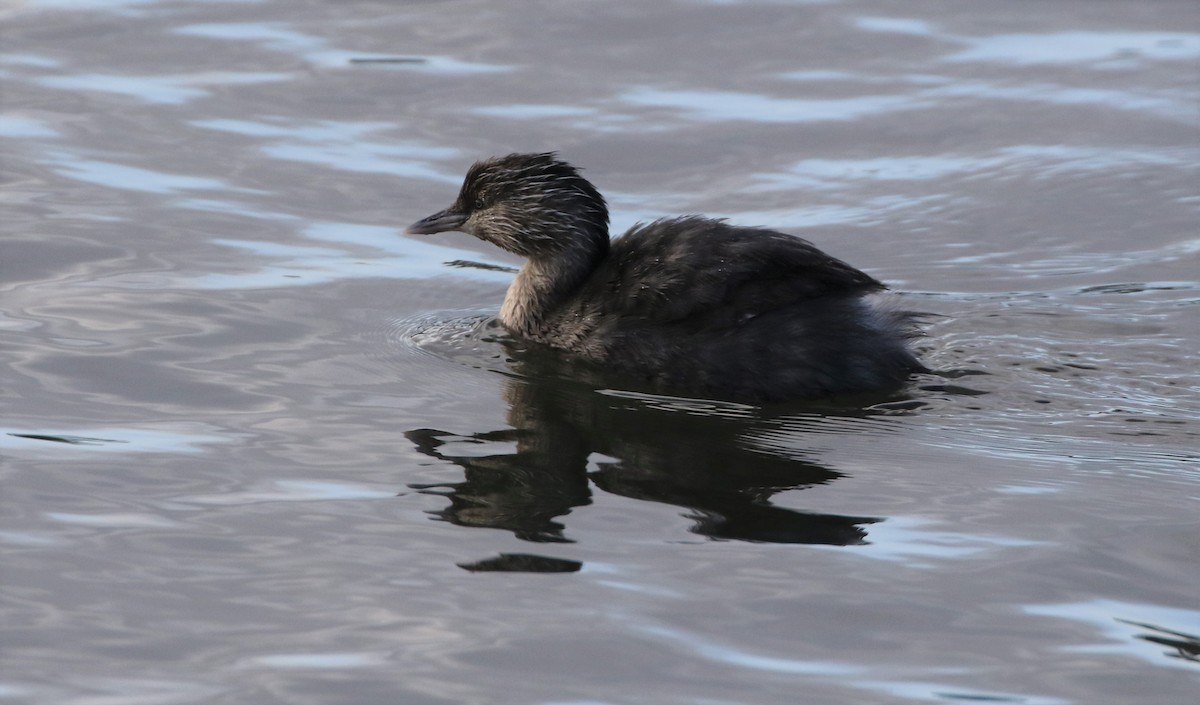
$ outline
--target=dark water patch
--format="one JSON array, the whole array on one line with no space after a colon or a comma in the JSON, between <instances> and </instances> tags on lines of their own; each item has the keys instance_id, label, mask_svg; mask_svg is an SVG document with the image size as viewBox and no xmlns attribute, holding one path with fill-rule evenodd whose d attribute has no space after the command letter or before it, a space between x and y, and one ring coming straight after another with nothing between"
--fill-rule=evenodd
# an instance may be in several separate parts
<instances>
[{"instance_id":1,"label":"dark water patch","mask_svg":"<svg viewBox=\"0 0 1200 705\"><path fill-rule=\"evenodd\" d=\"M128 441L121 440L65 435L40 434L32 433L8 433L7 435L14 437L75 445L102 445L116 443L128 443Z\"/></svg>"},{"instance_id":2,"label":"dark water patch","mask_svg":"<svg viewBox=\"0 0 1200 705\"><path fill-rule=\"evenodd\" d=\"M1027 698L1019 696L993 695L948 691L940 691L933 693L937 698L953 702L976 702L1023 703L1028 702Z\"/></svg>"},{"instance_id":3,"label":"dark water patch","mask_svg":"<svg viewBox=\"0 0 1200 705\"><path fill-rule=\"evenodd\" d=\"M381 57L369 58L355 57L349 59L349 63L354 64L420 64L427 63L428 60L422 57Z\"/></svg>"},{"instance_id":4,"label":"dark water patch","mask_svg":"<svg viewBox=\"0 0 1200 705\"><path fill-rule=\"evenodd\" d=\"M1163 646L1168 647L1168 651L1163 653L1169 657L1200 665L1200 636L1177 631L1160 626L1126 620L1118 619L1117 621L1146 630L1147 633L1136 634L1135 638Z\"/></svg>"},{"instance_id":5,"label":"dark water patch","mask_svg":"<svg viewBox=\"0 0 1200 705\"><path fill-rule=\"evenodd\" d=\"M532 554L516 553L507 553L491 558L457 565L470 572L508 572L531 573L574 573L579 571L583 564L578 561Z\"/></svg>"},{"instance_id":6,"label":"dark water patch","mask_svg":"<svg viewBox=\"0 0 1200 705\"><path fill-rule=\"evenodd\" d=\"M951 379L958 379L964 377L972 376L989 375L990 373L984 370L965 368L959 368L955 369L939 369L936 373L940 376ZM967 352L962 349L957 349L952 351L961 354Z\"/></svg>"},{"instance_id":7,"label":"dark water patch","mask_svg":"<svg viewBox=\"0 0 1200 705\"><path fill-rule=\"evenodd\" d=\"M71 457L75 452L112 454L145 453L170 454L199 454L203 448L212 444L233 442L237 434L222 435L216 426L183 422L159 422L126 427L91 425L68 431L43 432L24 429L4 430L6 436L20 441L9 441L4 444L8 453L25 457L42 457L49 453L54 457Z\"/></svg>"},{"instance_id":8,"label":"dark water patch","mask_svg":"<svg viewBox=\"0 0 1200 705\"><path fill-rule=\"evenodd\" d=\"M759 419L752 406L596 390L588 384L530 372L524 358L520 376L504 383L510 428L475 432L466 437L432 429L416 429L405 434L421 454L462 467L464 481L435 485L411 485L413 489L450 499L450 506L432 513L436 519L464 526L507 530L522 540L538 542L569 542L561 517L593 502L592 487L615 495L683 507L694 522L689 531L713 538L763 542L847 545L862 543L867 532L863 527L882 519L803 512L771 505L771 495L829 483L841 474L817 463L799 460L804 450L795 447L795 433ZM813 426L829 433L827 417L813 417Z\"/></svg>"},{"instance_id":9,"label":"dark water patch","mask_svg":"<svg viewBox=\"0 0 1200 705\"><path fill-rule=\"evenodd\" d=\"M923 391L960 396L978 396L987 394L990 392L970 388L959 385L943 384L924 384L917 387Z\"/></svg>"},{"instance_id":10,"label":"dark water patch","mask_svg":"<svg viewBox=\"0 0 1200 705\"><path fill-rule=\"evenodd\" d=\"M1158 291L1193 291L1197 289L1197 284L1193 282L1139 282L1135 283L1118 283L1084 287L1076 292L1081 295L1098 294L1137 294Z\"/></svg>"}]
</instances>

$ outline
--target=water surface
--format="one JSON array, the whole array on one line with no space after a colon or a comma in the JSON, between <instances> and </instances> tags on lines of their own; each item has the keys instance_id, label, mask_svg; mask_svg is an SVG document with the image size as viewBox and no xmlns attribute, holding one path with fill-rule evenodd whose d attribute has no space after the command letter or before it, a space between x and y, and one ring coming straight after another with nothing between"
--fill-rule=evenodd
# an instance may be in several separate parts
<instances>
[{"instance_id":1,"label":"water surface","mask_svg":"<svg viewBox=\"0 0 1200 705\"><path fill-rule=\"evenodd\" d=\"M1200 9L1192 2L1081 2L978 4L848 2L350 3L34 0L2 10L3 212L0 253L4 380L0 701L56 704L299 703L635 704L1005 702L1033 705L1186 703L1200 691L1200 367L1200 189ZM642 219L695 211L801 235L892 285L901 304L931 313L920 353L933 369L899 397L767 408L648 395L576 376L505 338L492 319L517 261L466 236L404 237L402 226L449 203L468 164L488 154L553 149L580 166L610 200L617 232Z\"/></svg>"}]
</instances>

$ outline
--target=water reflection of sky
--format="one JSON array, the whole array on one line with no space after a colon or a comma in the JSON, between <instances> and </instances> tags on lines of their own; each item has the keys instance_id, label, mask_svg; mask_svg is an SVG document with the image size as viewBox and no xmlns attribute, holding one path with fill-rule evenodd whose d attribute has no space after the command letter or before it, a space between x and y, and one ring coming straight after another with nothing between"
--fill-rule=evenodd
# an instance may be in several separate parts
<instances>
[{"instance_id":1,"label":"water reflection of sky","mask_svg":"<svg viewBox=\"0 0 1200 705\"><path fill-rule=\"evenodd\" d=\"M92 91L121 95L153 104L175 105L210 96L213 88L287 81L294 77L292 73L276 71L199 71L187 73L139 74L92 72L38 76L28 79L41 86L70 91ZM331 48L325 38L296 31L276 23L209 23L183 26L173 30L174 34L205 39L251 43L265 49L294 55L311 64L328 67L350 67L353 59L389 59L391 55ZM508 66L470 62L446 56L419 56L396 62L375 65L382 68L453 75L508 72L513 68ZM47 69L60 66L58 59L30 54L6 54L1 57L6 64ZM93 10L105 9L118 11L143 4L138 2L111 3L91 2L76 3L58 0L50 5Z\"/></svg>"},{"instance_id":2,"label":"water reflection of sky","mask_svg":"<svg viewBox=\"0 0 1200 705\"><path fill-rule=\"evenodd\" d=\"M811 69L780 74L780 78L802 82L837 82L879 85L927 85L925 90L822 99L773 96L760 93L706 90L646 85L628 88L615 95L615 103L639 108L671 109L684 119L709 122L750 121L765 123L796 123L853 120L869 116L924 108L951 99L974 98L979 100L1037 102L1059 105L1094 105L1123 110L1145 111L1175 120L1194 121L1197 112L1190 92L1137 89L1124 90L1074 87L1045 81L992 83L928 74L887 75L840 70ZM939 39L956 47L968 47L947 54L943 60L954 63L991 61L1027 65L1048 64L1076 64L1095 69L1132 68L1144 61L1193 61L1200 57L1200 34L1173 33L1069 32L968 37L941 33L925 21L890 18L859 18L858 27L868 31L919 35ZM609 131L645 131L653 126L641 120L618 120L619 111L610 110L598 115L596 109L571 105L518 103L478 107L473 112L490 116L515 119L575 118L578 127Z\"/></svg>"},{"instance_id":3,"label":"water reflection of sky","mask_svg":"<svg viewBox=\"0 0 1200 705\"><path fill-rule=\"evenodd\" d=\"M512 276L509 272L473 267L448 268L447 262L467 260L500 267L506 266L479 254L439 244L428 238L402 236L400 228L346 223L312 223L302 233L310 239L331 243L329 247L254 240L219 239L213 243L255 254L270 263L244 272L214 272L194 277L174 278L168 283L153 279L154 285L202 289L247 289L320 284L347 279L378 278L427 278L450 275L491 282L507 282ZM139 278L131 276L122 279L135 284Z\"/></svg>"},{"instance_id":4,"label":"water reflection of sky","mask_svg":"<svg viewBox=\"0 0 1200 705\"><path fill-rule=\"evenodd\" d=\"M290 74L275 72L255 72L213 71L187 74L141 75L90 73L38 77L33 81L45 87L76 91L93 91L113 93L139 99L152 104L180 104L210 95L209 88L217 86L247 85L283 81L290 78Z\"/></svg>"},{"instance_id":5,"label":"water reflection of sky","mask_svg":"<svg viewBox=\"0 0 1200 705\"><path fill-rule=\"evenodd\" d=\"M257 504L271 502L296 502L392 499L397 495L393 487L374 487L362 484L309 480L272 480L267 486L249 490L229 491L213 494L182 496L173 498L172 502L203 505L226 506Z\"/></svg>"},{"instance_id":6,"label":"water reflection of sky","mask_svg":"<svg viewBox=\"0 0 1200 705\"><path fill-rule=\"evenodd\" d=\"M75 154L65 153L47 154L46 161L56 165L58 173L69 178L113 188L157 194L172 194L180 191L197 190L214 190L247 193L262 193L254 190L234 187L218 179L169 173L98 160L89 160Z\"/></svg>"},{"instance_id":7,"label":"water reflection of sky","mask_svg":"<svg viewBox=\"0 0 1200 705\"><path fill-rule=\"evenodd\" d=\"M37 54L23 53L4 53L0 55L0 65L24 66L42 68L56 68L62 65L59 60Z\"/></svg>"},{"instance_id":8,"label":"water reflection of sky","mask_svg":"<svg viewBox=\"0 0 1200 705\"><path fill-rule=\"evenodd\" d=\"M504 105L481 107L473 110L476 114L499 117L522 119L539 119L595 115L596 109L579 106L551 104L510 104Z\"/></svg>"},{"instance_id":9,"label":"water reflection of sky","mask_svg":"<svg viewBox=\"0 0 1200 705\"><path fill-rule=\"evenodd\" d=\"M629 625L632 629L651 638L668 643L673 647L689 651L699 658L721 664L775 673L817 675L845 677L864 674L864 668L834 661L820 661L756 654L705 638L698 634L675 628L644 623Z\"/></svg>"},{"instance_id":10,"label":"water reflection of sky","mask_svg":"<svg viewBox=\"0 0 1200 705\"><path fill-rule=\"evenodd\" d=\"M274 669L311 671L312 670L333 669L337 670L385 666L392 662L392 652L381 651L379 652L338 652L269 654L248 659L244 666L263 666Z\"/></svg>"},{"instance_id":11,"label":"water reflection of sky","mask_svg":"<svg viewBox=\"0 0 1200 705\"><path fill-rule=\"evenodd\" d=\"M163 0L26 0L26 4L39 9L81 10L96 11L107 11L122 14L139 14L133 9L149 5L161 5ZM217 3L221 2L234 3L240 2L244 0L207 0L208 2Z\"/></svg>"},{"instance_id":12,"label":"water reflection of sky","mask_svg":"<svg viewBox=\"0 0 1200 705\"><path fill-rule=\"evenodd\" d=\"M921 676L936 675L929 669L919 669L917 674L906 673L903 667L892 669L876 662L869 668L848 662L808 659L754 652L721 642L698 633L651 623L643 618L630 623L629 628L674 650L717 665L773 674L798 675L819 677L864 690L883 693L907 699L930 702L950 700L993 702L1018 702L1027 705L1067 705L1069 701L1058 698L1016 693L984 691L956 686L949 683L924 680ZM937 675L962 675L966 670L947 665Z\"/></svg>"},{"instance_id":13,"label":"water reflection of sky","mask_svg":"<svg viewBox=\"0 0 1200 705\"><path fill-rule=\"evenodd\" d=\"M800 123L855 120L866 117L927 108L955 99L1032 102L1059 105L1093 105L1122 110L1148 112L1165 118L1187 122L1195 121L1196 111L1191 95L1180 91L1141 92L1115 89L1077 88L1044 82L999 84L982 81L940 81L928 76L923 82L934 85L900 95L877 94L835 99L797 99L742 92L658 88L645 86L632 89L617 97L620 102L635 107L673 110L685 120L712 122L749 121L763 123ZM520 105L487 107L487 114L502 117L525 118ZM609 120L606 129L618 129L620 123ZM642 130L638 123L631 122L626 129ZM804 80L789 74L785 78ZM878 83L869 79L865 83Z\"/></svg>"},{"instance_id":14,"label":"water reflection of sky","mask_svg":"<svg viewBox=\"0 0 1200 705\"><path fill-rule=\"evenodd\" d=\"M1184 92L1171 92L1147 93L1113 89L1073 88L1057 84L1038 82L1034 83L1003 85L985 82L959 81L926 91L927 96L942 98L974 98L1001 101L1013 101L1043 103L1055 105L1092 105L1127 111L1143 111L1166 118L1192 124L1196 117L1196 109L1191 96Z\"/></svg>"},{"instance_id":15,"label":"water reflection of sky","mask_svg":"<svg viewBox=\"0 0 1200 705\"><path fill-rule=\"evenodd\" d=\"M841 190L851 182L872 181L925 181L949 177L994 176L1006 172L1032 179L1052 177L1072 172L1101 171L1138 166L1171 167L1192 170L1200 160L1200 150L1185 148L1169 150L1135 150L1052 144L1040 145L1029 144L1012 146L973 155L919 155L874 157L858 159L806 159L798 162L785 172L761 174L755 177L758 183L754 190Z\"/></svg>"},{"instance_id":16,"label":"water reflection of sky","mask_svg":"<svg viewBox=\"0 0 1200 705\"><path fill-rule=\"evenodd\" d=\"M937 567L934 562L970 558L983 559L982 554L1001 550L1037 546L1040 542L1001 536L990 536L938 528L934 522L914 517L889 517L886 521L871 525L866 545L854 549L859 555L882 560L902 562L906 568L927 569Z\"/></svg>"},{"instance_id":17,"label":"water reflection of sky","mask_svg":"<svg viewBox=\"0 0 1200 705\"><path fill-rule=\"evenodd\" d=\"M240 439L238 434L216 433L216 429L203 425L198 428L195 424L162 424L153 429L128 427L100 427L68 430L56 429L51 431L30 429L0 428L0 444L6 453L25 452L81 457L88 454L117 452L122 453L203 453L203 446L215 443L229 443Z\"/></svg>"},{"instance_id":18,"label":"water reflection of sky","mask_svg":"<svg viewBox=\"0 0 1200 705\"><path fill-rule=\"evenodd\" d=\"M728 121L747 120L766 123L794 123L845 120L851 120L868 115L878 114L917 107L919 102L911 96L899 95L871 95L840 99L805 99L779 98L751 93L719 91L664 89L649 87L638 87L623 93L619 100L631 106L677 109L686 118L705 121Z\"/></svg>"},{"instance_id":19,"label":"water reflection of sky","mask_svg":"<svg viewBox=\"0 0 1200 705\"><path fill-rule=\"evenodd\" d=\"M55 137L59 135L57 131L32 118L10 115L0 115L0 137L9 138L42 138Z\"/></svg>"},{"instance_id":20,"label":"water reflection of sky","mask_svg":"<svg viewBox=\"0 0 1200 705\"><path fill-rule=\"evenodd\" d=\"M1042 64L1085 64L1097 69L1130 68L1145 60L1158 61L1194 61L1200 58L1200 34L1186 33L1114 32L1068 31L1042 34L1009 34L963 39L970 47L946 57L947 61L989 61L1023 65Z\"/></svg>"},{"instance_id":21,"label":"water reflection of sky","mask_svg":"<svg viewBox=\"0 0 1200 705\"><path fill-rule=\"evenodd\" d=\"M796 82L835 80L871 85L888 84L914 84L928 87L899 94L870 94L845 98L793 98L759 93L639 86L618 93L605 109L551 104L510 103L475 107L470 112L489 117L519 120L564 120L578 129L599 132L627 132L643 134L667 130L672 112L676 118L694 122L755 122L765 124L795 124L853 120L899 112L925 109L956 100L1039 103L1069 106L1098 106L1125 111L1142 111L1175 121L1194 122L1196 109L1189 95L1181 91L1127 90L1071 87L1047 82L1005 83L960 80L932 75L895 77L851 74L835 79L831 77L814 78L806 72L780 74L780 78ZM654 120L647 120L643 113L625 112L620 108L668 111Z\"/></svg>"},{"instance_id":22,"label":"water reflection of sky","mask_svg":"<svg viewBox=\"0 0 1200 705\"><path fill-rule=\"evenodd\" d=\"M834 225L878 223L902 212L921 208L943 199L939 196L914 197L901 195L887 195L863 199L854 205L828 204L811 206L805 205L792 205L766 209L751 209L745 208L727 212L709 210L705 215L728 219L742 225L783 229L808 228Z\"/></svg>"},{"instance_id":23,"label":"water reflection of sky","mask_svg":"<svg viewBox=\"0 0 1200 705\"><path fill-rule=\"evenodd\" d=\"M208 23L188 25L174 30L177 34L211 39L253 43L265 49L295 55L314 65L330 67L348 67L352 59L389 58L395 55L338 49L330 47L327 40L322 37L298 32L279 23ZM465 61L445 56L410 57L416 60L381 65L391 68L449 74L496 73L511 71L510 66Z\"/></svg>"},{"instance_id":24,"label":"water reflection of sky","mask_svg":"<svg viewBox=\"0 0 1200 705\"><path fill-rule=\"evenodd\" d=\"M81 513L47 512L45 518L58 523L85 527L111 529L148 528L166 528L183 526L180 523L154 514L131 512L101 513Z\"/></svg>"},{"instance_id":25,"label":"water reflection of sky","mask_svg":"<svg viewBox=\"0 0 1200 705\"><path fill-rule=\"evenodd\" d=\"M263 210L244 203L240 203L228 200L201 198L185 198L175 200L174 205L178 207L231 215L258 220L291 221L301 220L300 216L284 213Z\"/></svg>"},{"instance_id":26,"label":"water reflection of sky","mask_svg":"<svg viewBox=\"0 0 1200 705\"><path fill-rule=\"evenodd\" d=\"M196 127L263 139L258 148L268 156L278 159L317 164L347 171L378 173L456 184L461 182L461 175L451 176L432 166L429 162L457 155L456 149L391 139L377 142L365 141L365 135L395 129L395 124L380 122L312 121L290 121L280 118L263 118L259 120L231 119L198 120L190 123Z\"/></svg>"},{"instance_id":27,"label":"water reflection of sky","mask_svg":"<svg viewBox=\"0 0 1200 705\"><path fill-rule=\"evenodd\" d=\"M1088 601L1040 605L1027 605L1022 608L1028 614L1073 621L1091 626L1103 638L1103 642L1065 647L1067 651L1083 654L1115 654L1132 657L1158 665L1194 669L1197 663L1164 656L1164 646L1150 642L1144 638L1148 630L1153 634L1155 629L1186 633L1194 639L1200 636L1200 611L1147 604L1139 604L1107 599L1093 599Z\"/></svg>"},{"instance_id":28,"label":"water reflection of sky","mask_svg":"<svg viewBox=\"0 0 1200 705\"><path fill-rule=\"evenodd\" d=\"M941 30L933 23L917 19L879 17L858 17L854 23L857 28L871 32L915 35L964 47L942 57L948 62L992 62L1022 65L1051 64L1078 64L1095 69L1131 68L1143 61L1192 61L1200 57L1200 34L1176 32L1069 31L1039 33L1018 33L983 36L958 35Z\"/></svg>"}]
</instances>

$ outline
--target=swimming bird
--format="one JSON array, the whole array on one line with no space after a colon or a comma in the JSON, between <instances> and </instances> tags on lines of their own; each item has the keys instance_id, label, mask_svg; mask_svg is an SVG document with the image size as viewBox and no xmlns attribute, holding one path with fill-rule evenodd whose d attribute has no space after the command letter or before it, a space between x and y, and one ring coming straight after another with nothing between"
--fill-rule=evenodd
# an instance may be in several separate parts
<instances>
[{"instance_id":1,"label":"swimming bird","mask_svg":"<svg viewBox=\"0 0 1200 705\"><path fill-rule=\"evenodd\" d=\"M759 228L733 226L722 220L690 215L639 224L610 241L608 208L603 197L575 168L552 153L512 154L481 160L469 168L454 204L407 227L409 235L461 230L527 259L505 294L498 321L514 335L559 350L577 359L631 376L655 391L688 393L749 402L784 401L899 388L912 373L926 371L907 346L915 333L910 314L873 301L871 295L887 289L879 280L825 253L803 238Z\"/></svg>"}]
</instances>

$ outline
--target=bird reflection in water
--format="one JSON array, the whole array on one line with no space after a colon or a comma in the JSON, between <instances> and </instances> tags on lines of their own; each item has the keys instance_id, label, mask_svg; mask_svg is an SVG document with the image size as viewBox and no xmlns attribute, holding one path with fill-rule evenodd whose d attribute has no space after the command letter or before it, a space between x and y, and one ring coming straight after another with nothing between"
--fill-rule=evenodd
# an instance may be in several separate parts
<instances>
[{"instance_id":1,"label":"bird reflection in water","mask_svg":"<svg viewBox=\"0 0 1200 705\"><path fill-rule=\"evenodd\" d=\"M534 349L510 349L513 374L504 386L511 428L463 435L421 428L404 434L422 454L463 467L463 482L409 486L422 493L444 496L450 505L433 513L436 519L464 526L503 529L529 542L570 543L559 518L591 502L592 486L617 495L684 507L695 522L690 531L713 539L802 544L853 545L865 543L866 526L881 518L801 512L770 503L776 493L829 483L842 475L816 463L751 446L746 439L765 424L753 406L678 400L647 395L606 392L602 381L573 366L567 371L561 357ZM489 454L449 452L464 443L504 445L504 452ZM493 560L462 566L468 570L501 569L510 562ZM595 453L603 456L589 471L589 460ZM519 566L531 558L522 553Z\"/></svg>"}]
</instances>

